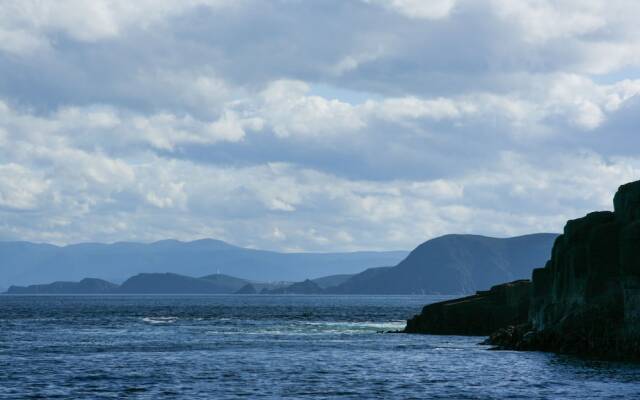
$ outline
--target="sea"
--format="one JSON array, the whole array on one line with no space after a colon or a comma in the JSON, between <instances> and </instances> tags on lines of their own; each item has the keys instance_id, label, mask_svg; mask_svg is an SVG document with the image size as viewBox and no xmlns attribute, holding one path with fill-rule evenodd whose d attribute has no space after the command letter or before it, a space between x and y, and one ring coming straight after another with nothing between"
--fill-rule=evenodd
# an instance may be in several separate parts
<instances>
[{"instance_id":1,"label":"sea","mask_svg":"<svg viewBox=\"0 0 640 400\"><path fill-rule=\"evenodd\" d=\"M419 312L425 304L445 299L440 296L315 296L299 295L125 296L10 296L0 296L0 399L360 399L640 399L640 365L589 360L540 352L493 351L481 344L482 337L411 335L384 332L402 329L407 318Z\"/></svg>"}]
</instances>

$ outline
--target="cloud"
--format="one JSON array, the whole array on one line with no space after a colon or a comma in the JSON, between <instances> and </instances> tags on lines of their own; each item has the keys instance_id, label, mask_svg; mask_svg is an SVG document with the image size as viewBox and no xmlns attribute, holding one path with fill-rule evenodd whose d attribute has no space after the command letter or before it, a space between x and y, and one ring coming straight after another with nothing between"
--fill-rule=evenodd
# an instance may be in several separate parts
<instances>
[{"instance_id":1,"label":"cloud","mask_svg":"<svg viewBox=\"0 0 640 400\"><path fill-rule=\"evenodd\" d=\"M70 145L81 147L98 147L107 149L135 145L144 145L161 150L173 150L178 146L188 144L212 144L222 141L238 142L244 139L247 130L260 130L264 122L256 117L243 118L231 110L226 110L216 119L204 122L189 115L177 115L167 112L146 115L104 106L76 107L65 107L45 116L39 116L13 109L0 101L0 114L5 120L0 123L5 129L5 136L11 136L13 140L20 142L27 135L32 143L48 142L61 143L66 142Z\"/></svg>"},{"instance_id":2,"label":"cloud","mask_svg":"<svg viewBox=\"0 0 640 400\"><path fill-rule=\"evenodd\" d=\"M362 0L310 2L241 0L48 2L27 0L0 5L0 185L0 238L58 242L217 238L252 247L303 250L410 248L435 235L458 232L504 235L560 230L565 220L595 209L608 208L616 186L640 175L637 127L640 108L640 29L635 19L639 6L623 1L548 2Z\"/></svg>"},{"instance_id":3,"label":"cloud","mask_svg":"<svg viewBox=\"0 0 640 400\"><path fill-rule=\"evenodd\" d=\"M277 81L270 84L261 94L264 102L259 111L269 123L276 135L286 137L295 134L304 134L315 135L326 134L331 135L346 131L358 130L366 125L351 104L334 99L326 99L322 97L307 95L311 88L306 83L298 81Z\"/></svg>"},{"instance_id":4,"label":"cloud","mask_svg":"<svg viewBox=\"0 0 640 400\"><path fill-rule=\"evenodd\" d=\"M31 171L15 163L0 164L0 207L7 208L11 210L27 210L36 208L40 200L38 196L47 190L48 182L44 180Z\"/></svg>"},{"instance_id":5,"label":"cloud","mask_svg":"<svg viewBox=\"0 0 640 400\"><path fill-rule=\"evenodd\" d=\"M438 19L447 17L454 7L457 0L434 0L426 2L419 0L364 0L367 2L381 5L389 9L399 13L407 17L412 18Z\"/></svg>"},{"instance_id":6,"label":"cloud","mask_svg":"<svg viewBox=\"0 0 640 400\"><path fill-rule=\"evenodd\" d=\"M492 5L496 10L497 15L519 27L525 40L533 42L543 42L555 39L588 35L606 27L607 21L605 14L607 10L606 4L601 1L566 1L561 3L546 1L527 1L511 2L494 1Z\"/></svg>"},{"instance_id":7,"label":"cloud","mask_svg":"<svg viewBox=\"0 0 640 400\"><path fill-rule=\"evenodd\" d=\"M30 0L10 1L4 2L0 10L0 37L4 38L0 49L16 54L27 54L37 50L44 50L55 46L51 36L61 33L74 40L85 42L93 42L117 37L124 34L126 30L132 27L147 29L153 25L171 17L200 6L215 6L223 4L224 0L189 0L177 2L163 0L157 1L142 0L134 2L118 0L100 0L88 2L76 0L64 0L53 2Z\"/></svg>"}]
</instances>

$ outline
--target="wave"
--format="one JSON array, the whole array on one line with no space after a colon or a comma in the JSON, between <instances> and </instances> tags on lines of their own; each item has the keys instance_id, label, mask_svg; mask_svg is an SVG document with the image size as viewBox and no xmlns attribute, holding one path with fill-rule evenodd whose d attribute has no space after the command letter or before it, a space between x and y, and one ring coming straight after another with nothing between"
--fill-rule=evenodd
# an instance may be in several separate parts
<instances>
[{"instance_id":1,"label":"wave","mask_svg":"<svg viewBox=\"0 0 640 400\"><path fill-rule=\"evenodd\" d=\"M166 317L146 317L142 318L142 321L149 324L168 324L175 323L178 319L178 317L175 317L170 316Z\"/></svg>"}]
</instances>

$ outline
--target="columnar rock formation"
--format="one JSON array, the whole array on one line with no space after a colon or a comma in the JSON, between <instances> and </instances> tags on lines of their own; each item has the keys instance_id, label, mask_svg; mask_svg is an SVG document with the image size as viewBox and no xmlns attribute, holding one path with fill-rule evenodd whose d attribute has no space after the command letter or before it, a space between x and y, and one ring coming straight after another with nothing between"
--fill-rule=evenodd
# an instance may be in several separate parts
<instances>
[{"instance_id":1,"label":"columnar rock formation","mask_svg":"<svg viewBox=\"0 0 640 400\"><path fill-rule=\"evenodd\" d=\"M545 267L534 270L530 289L528 319L525 323L506 326L492 334L488 342L504 348L553 351L605 357L640 359L640 180L620 187L614 199L614 212L593 212L582 218L568 221L562 234L556 239L551 256ZM423 321L437 317L436 310L449 309L446 304L425 307L420 317ZM463 320L475 316L474 306L456 310L456 316ZM429 325L418 325L410 320L406 328ZM415 330L425 333L439 333L429 329ZM483 334L483 329L475 329L470 333ZM440 320L450 320L439 315Z\"/></svg>"},{"instance_id":2,"label":"columnar rock formation","mask_svg":"<svg viewBox=\"0 0 640 400\"><path fill-rule=\"evenodd\" d=\"M533 271L533 285L529 321L534 334L515 347L527 347L587 354L619 356L640 356L639 340L640 336L640 181L621 186L614 198L614 212L593 212L582 218L569 221L565 226L564 233L555 242L551 257L545 267Z\"/></svg>"}]
</instances>

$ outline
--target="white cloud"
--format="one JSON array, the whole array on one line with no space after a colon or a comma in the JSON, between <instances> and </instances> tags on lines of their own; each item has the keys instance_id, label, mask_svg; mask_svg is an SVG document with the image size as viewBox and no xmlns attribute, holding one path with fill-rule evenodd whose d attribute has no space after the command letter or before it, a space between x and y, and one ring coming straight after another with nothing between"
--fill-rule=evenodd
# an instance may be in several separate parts
<instances>
[{"instance_id":1,"label":"white cloud","mask_svg":"<svg viewBox=\"0 0 640 400\"><path fill-rule=\"evenodd\" d=\"M570 68L592 74L604 74L622 68L639 64L638 45L640 29L634 18L640 11L640 5L636 2L620 0L607 1L603 0L573 1L558 2L546 0L538 0L511 2L492 0L492 6L499 17L516 28L524 41L540 46L552 46L556 43L562 43L564 48L568 48L571 53L579 57Z\"/></svg>"},{"instance_id":2,"label":"white cloud","mask_svg":"<svg viewBox=\"0 0 640 400\"><path fill-rule=\"evenodd\" d=\"M200 144L210 144L222 141L229 141L234 142L242 140L245 135L245 129L260 129L263 123L257 119L242 119L232 112L228 111L223 113L217 120L210 122L199 121L188 115L180 117L168 113L156 114L149 117L137 116L130 121L126 121L121 127L123 134L132 141L142 140L159 149L173 150L176 145L193 143Z\"/></svg>"},{"instance_id":3,"label":"white cloud","mask_svg":"<svg viewBox=\"0 0 640 400\"><path fill-rule=\"evenodd\" d=\"M365 45L365 47L354 54L349 54L343 57L329 69L331 73L340 76L348 72L354 71L364 64L380 59L386 54L390 53L389 46L384 43L383 42L382 38L376 38L374 45Z\"/></svg>"},{"instance_id":4,"label":"white cloud","mask_svg":"<svg viewBox=\"0 0 640 400\"><path fill-rule=\"evenodd\" d=\"M19 55L32 53L38 50L46 49L48 45L47 41L43 38L26 31L19 29L8 29L0 26L0 50L9 53Z\"/></svg>"},{"instance_id":5,"label":"white cloud","mask_svg":"<svg viewBox=\"0 0 640 400\"><path fill-rule=\"evenodd\" d=\"M48 189L49 183L33 172L26 168L14 163L0 164L0 207L4 207L17 210L27 210L36 208L41 200L39 196Z\"/></svg>"},{"instance_id":6,"label":"white cloud","mask_svg":"<svg viewBox=\"0 0 640 400\"><path fill-rule=\"evenodd\" d=\"M413 97L394 98L387 99L380 102L372 101L367 102L364 106L365 110L375 116L393 121L401 121L406 119L427 118L435 120L446 119L457 119L461 117L475 112L477 108L473 103L464 101L459 102L449 99L442 98L430 99L421 99Z\"/></svg>"},{"instance_id":7,"label":"white cloud","mask_svg":"<svg viewBox=\"0 0 640 400\"><path fill-rule=\"evenodd\" d=\"M640 176L637 132L640 80L638 5L618 0L497 2L388 0L308 2L286 1L118 1L4 1L0 12L0 162L0 238L63 242L215 237L254 247L305 250L409 248L434 235L457 232L505 235L559 230L565 220L598 208L608 208L615 186Z\"/></svg>"},{"instance_id":8,"label":"white cloud","mask_svg":"<svg viewBox=\"0 0 640 400\"><path fill-rule=\"evenodd\" d=\"M379 4L410 18L440 19L448 16L456 4L456 0L431 0L427 1L421 0L364 0L365 2Z\"/></svg>"},{"instance_id":9,"label":"white cloud","mask_svg":"<svg viewBox=\"0 0 640 400\"><path fill-rule=\"evenodd\" d=\"M153 240L165 237L195 238L212 235L241 244L257 244L261 247L311 249L409 248L432 236L454 232L472 232L503 236L538 231L558 231L565 219L579 216L595 206L610 208L611 196L618 183L630 180L640 175L640 160L632 159L605 160L594 154L556 157L543 163L520 154L504 154L499 164L470 171L457 178L426 180L394 180L382 182L347 179L290 164L277 164L237 168L201 165L190 161L171 161L146 153L128 161L112 159L104 155L68 149L48 151L37 149L38 159L48 159L56 167L43 169L35 163L0 168L2 206L38 211L34 216L23 216L12 221L14 233L28 239L45 239L60 242L83 240ZM33 217L42 219L37 229ZM6 176L15 176L15 181L7 181ZM22 191L15 191L18 182Z\"/></svg>"},{"instance_id":10,"label":"white cloud","mask_svg":"<svg viewBox=\"0 0 640 400\"><path fill-rule=\"evenodd\" d=\"M278 136L285 137L298 134L315 136L322 135L332 135L347 131L357 130L364 127L365 123L360 117L352 105L335 99L328 99L318 96L310 96L306 94L311 90L308 84L298 81L277 81L270 84L261 94L264 102L260 111L264 118Z\"/></svg>"},{"instance_id":11,"label":"white cloud","mask_svg":"<svg viewBox=\"0 0 640 400\"><path fill-rule=\"evenodd\" d=\"M134 2L123 0L96 0L92 1L74 0L59 0L54 2L33 0L5 0L0 8L0 38L2 39L0 49L14 53L24 54L47 48L52 44L49 35L61 32L75 40L89 42L116 37L122 34L124 30L133 27L144 29L157 22L199 6L217 6L225 3L225 0L187 0L178 2L166 0L138 0Z\"/></svg>"},{"instance_id":12,"label":"white cloud","mask_svg":"<svg viewBox=\"0 0 640 400\"><path fill-rule=\"evenodd\" d=\"M27 134L32 142L53 141L68 141L78 144L86 144L92 146L109 146L115 143L128 144L147 144L157 149L172 150L178 145L191 144L211 144L223 141L235 142L243 140L247 131L262 129L263 121L255 117L243 117L231 110L225 110L218 118L211 121L203 121L188 115L181 116L166 112L147 115L135 114L110 107L100 106L76 107L65 107L47 116L38 116L11 108L0 101L0 114L4 119L0 124L11 137L22 138Z\"/></svg>"},{"instance_id":13,"label":"white cloud","mask_svg":"<svg viewBox=\"0 0 640 400\"><path fill-rule=\"evenodd\" d=\"M161 69L157 65L150 69L146 68L137 72L133 78L134 82L140 86L140 92L133 95L139 100L146 101L150 98L164 102L171 108L188 109L197 111L203 115L221 113L226 103L237 100L247 95L243 88L229 84L212 69L205 67L191 66L184 70Z\"/></svg>"},{"instance_id":14,"label":"white cloud","mask_svg":"<svg viewBox=\"0 0 640 400\"><path fill-rule=\"evenodd\" d=\"M565 116L569 122L587 130L591 130L600 126L607 119L607 113L613 113L617 110L627 101L640 93L640 80L626 80L608 85L599 85L585 77L573 74L562 74L551 80L548 97L545 106L549 113L559 113Z\"/></svg>"},{"instance_id":15,"label":"white cloud","mask_svg":"<svg viewBox=\"0 0 640 400\"><path fill-rule=\"evenodd\" d=\"M492 0L492 5L500 17L518 25L522 31L525 40L534 41L544 41L566 37L585 35L596 31L605 27L607 23L606 14L607 3L603 1L567 1L559 2L543 0L507 1Z\"/></svg>"}]
</instances>

